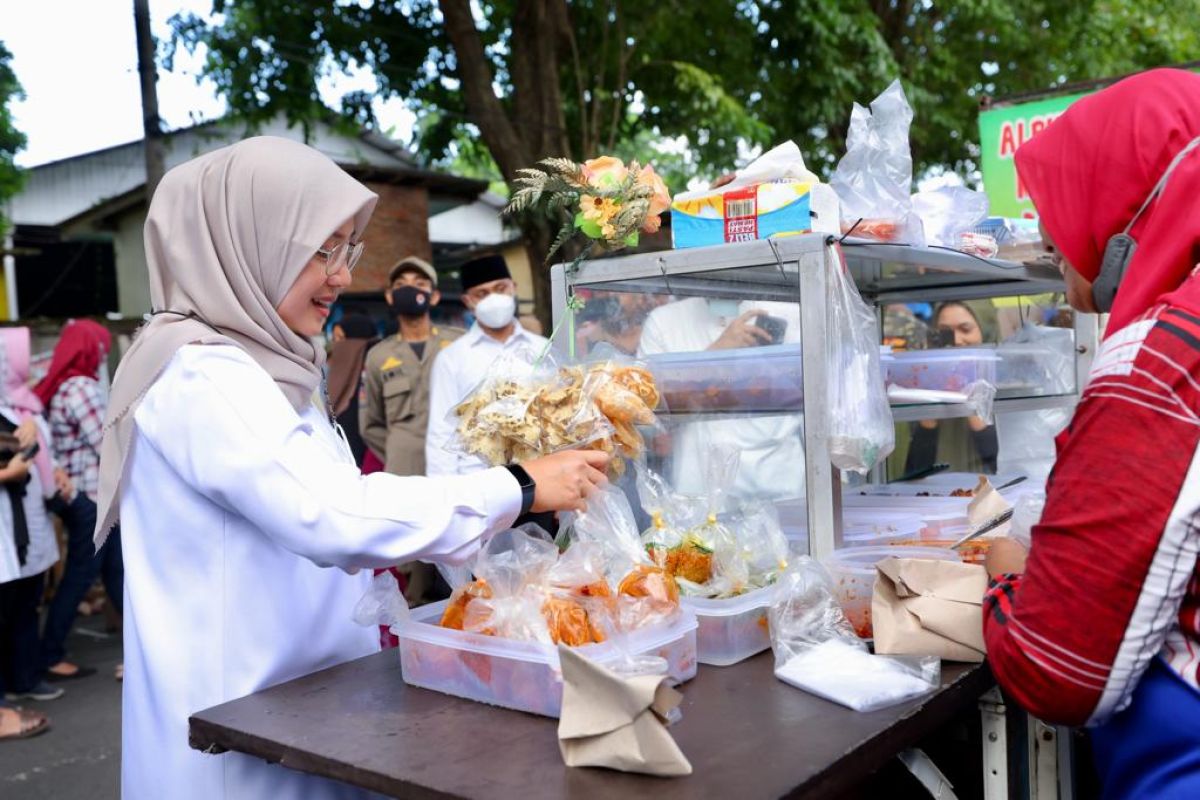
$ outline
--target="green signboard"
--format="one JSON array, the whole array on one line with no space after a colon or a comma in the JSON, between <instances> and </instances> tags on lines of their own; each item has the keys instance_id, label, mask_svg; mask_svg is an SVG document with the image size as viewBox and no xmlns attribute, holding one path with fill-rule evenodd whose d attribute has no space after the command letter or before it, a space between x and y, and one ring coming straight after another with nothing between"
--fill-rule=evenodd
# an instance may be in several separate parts
<instances>
[{"instance_id":1,"label":"green signboard","mask_svg":"<svg viewBox=\"0 0 1200 800\"><path fill-rule=\"evenodd\" d=\"M1019 146L1040 132L1069 106L1086 94L1074 94L992 109L980 113L981 167L985 191L989 200L991 215L1009 217L1034 217L1034 209L1016 174L1013 156Z\"/></svg>"}]
</instances>

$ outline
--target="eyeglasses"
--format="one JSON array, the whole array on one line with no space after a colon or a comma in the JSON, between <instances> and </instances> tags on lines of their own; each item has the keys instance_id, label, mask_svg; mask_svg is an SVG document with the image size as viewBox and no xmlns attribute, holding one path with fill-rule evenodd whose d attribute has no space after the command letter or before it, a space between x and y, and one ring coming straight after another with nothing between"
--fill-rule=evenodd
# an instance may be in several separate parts
<instances>
[{"instance_id":1,"label":"eyeglasses","mask_svg":"<svg viewBox=\"0 0 1200 800\"><path fill-rule=\"evenodd\" d=\"M352 243L347 240L330 249L319 249L315 252L325 259L325 272L327 277L333 276L344 266L348 273L352 272L362 256L364 246L363 242Z\"/></svg>"}]
</instances>

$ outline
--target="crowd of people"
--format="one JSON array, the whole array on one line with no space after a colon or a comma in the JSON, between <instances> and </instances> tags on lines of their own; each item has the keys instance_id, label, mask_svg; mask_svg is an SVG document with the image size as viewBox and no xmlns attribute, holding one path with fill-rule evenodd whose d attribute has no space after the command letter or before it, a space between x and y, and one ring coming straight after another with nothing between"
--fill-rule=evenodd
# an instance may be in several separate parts
<instances>
[{"instance_id":1,"label":"crowd of people","mask_svg":"<svg viewBox=\"0 0 1200 800\"><path fill-rule=\"evenodd\" d=\"M0 330L0 482L0 523L7 534L0 538L0 740L33 736L50 729L48 714L19 706L25 700L50 701L65 695L64 684L93 675L96 669L69 661L66 642L79 608L98 576L102 576L108 601L120 619L123 600L123 572L119 532L99 551L93 545L99 472L99 454L106 408L106 390L101 381L102 366L111 349L111 335L100 323L81 319L66 323L45 376L31 387L31 337L29 328L15 327ZM61 554L52 516L61 520L67 551ZM53 591L42 623L39 611L50 587ZM61 561L63 567L56 580L50 581L52 568ZM119 666L115 679L123 677Z\"/></svg>"},{"instance_id":2,"label":"crowd of people","mask_svg":"<svg viewBox=\"0 0 1200 800\"><path fill-rule=\"evenodd\" d=\"M415 255L394 265L384 294L396 328L381 338L382 322L348 314L330 326L330 315L358 260L377 197L314 149L263 136L206 154L171 170L156 190L145 230L154 312L123 358L107 404L100 370L112 343L103 326L82 319L66 324L46 375L32 386L28 329L0 331L0 689L0 740L47 731L47 716L14 704L62 696L64 682L90 675L63 647L78 605L98 575L124 618L123 795L222 798L348 796L352 789L239 754L209 756L188 749L189 714L378 649L377 633L349 621L375 570L395 569L411 602L424 602L447 590L422 563L465 564L491 535L535 516L580 509L605 478L606 454L569 450L492 469L455 449L452 411L501 359L543 351L548 341L517 318L517 283L498 254L462 266L462 302L473 320L466 331L434 323L431 312L441 301L438 271ZM1200 429L1200 284L1195 270L1200 237L1188 216L1200 177L1200 76L1164 69L1135 77L1079 102L1016 153L1017 167L1041 216L1044 239L1062 271L1070 304L1082 312L1110 311L1107 337L1060 450L1031 549L1007 538L993 541L982 622L995 678L1021 705L1045 720L1091 725L1099 772L1112 796L1192 797L1200 793L1200 748L1190 720L1200 716L1200 582L1196 526L1200 497L1194 470ZM796 307L701 298L647 301L597 293L581 319L577 342L641 356L797 342ZM675 432L676 484L685 487L708 442L728 437L744 452L736 489L767 495L800 462L798 414L751 420L692 420ZM983 325L970 305L950 303L931 310L933 322L955 346L980 345ZM932 460L952 435L949 426L922 422L913 437L913 466ZM982 462L994 459L996 439L982 419L967 419L969 439ZM41 625L48 571L61 557L64 567ZM1118 235L1138 237L1138 249L1108 254ZM60 555L51 516L65 529L66 553ZM321 334L333 333L328 357Z\"/></svg>"}]
</instances>

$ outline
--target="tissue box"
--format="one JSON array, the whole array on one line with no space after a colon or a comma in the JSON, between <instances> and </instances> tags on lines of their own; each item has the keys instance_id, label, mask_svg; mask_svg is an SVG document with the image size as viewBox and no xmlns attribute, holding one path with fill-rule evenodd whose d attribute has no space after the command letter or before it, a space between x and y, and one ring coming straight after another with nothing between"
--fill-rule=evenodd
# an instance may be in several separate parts
<instances>
[{"instance_id":1,"label":"tissue box","mask_svg":"<svg viewBox=\"0 0 1200 800\"><path fill-rule=\"evenodd\" d=\"M754 184L733 189L720 189L680 194L673 200L671 223L674 248L698 247L800 234L816 230L835 233L838 223L837 197L829 186L817 183L793 181L774 181Z\"/></svg>"}]
</instances>

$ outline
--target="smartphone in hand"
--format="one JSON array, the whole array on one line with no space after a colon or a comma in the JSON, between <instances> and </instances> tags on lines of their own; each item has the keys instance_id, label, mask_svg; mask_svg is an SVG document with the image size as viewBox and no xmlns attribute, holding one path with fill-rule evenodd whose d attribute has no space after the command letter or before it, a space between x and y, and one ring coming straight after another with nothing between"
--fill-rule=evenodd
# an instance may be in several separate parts
<instances>
[{"instance_id":1,"label":"smartphone in hand","mask_svg":"<svg viewBox=\"0 0 1200 800\"><path fill-rule=\"evenodd\" d=\"M37 455L40 450L40 445L36 441L28 447L20 451L19 454L25 461L30 461Z\"/></svg>"},{"instance_id":2,"label":"smartphone in hand","mask_svg":"<svg viewBox=\"0 0 1200 800\"><path fill-rule=\"evenodd\" d=\"M783 341L787 327L787 320L780 318L771 316L764 314L759 314L755 320L755 326L767 332L771 339L769 344L778 344Z\"/></svg>"}]
</instances>

